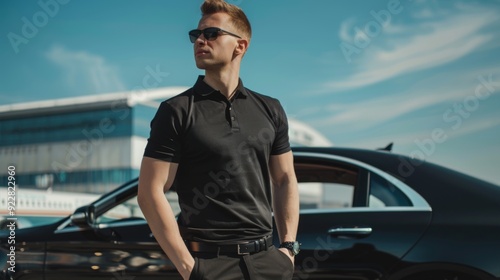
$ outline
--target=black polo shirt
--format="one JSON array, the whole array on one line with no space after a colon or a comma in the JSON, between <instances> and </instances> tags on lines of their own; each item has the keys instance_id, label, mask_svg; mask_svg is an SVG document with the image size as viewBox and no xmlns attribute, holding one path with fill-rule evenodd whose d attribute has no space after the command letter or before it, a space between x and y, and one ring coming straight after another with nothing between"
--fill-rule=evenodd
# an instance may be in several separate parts
<instances>
[{"instance_id":1,"label":"black polo shirt","mask_svg":"<svg viewBox=\"0 0 500 280\"><path fill-rule=\"evenodd\" d=\"M287 119L284 111L278 100L252 91L244 87L240 79L235 96L230 101L219 91L214 89L203 81L204 76L200 76L193 88L162 102L151 124L151 131L145 151L144 156L172 162L179 164L174 186L178 194L181 211L178 221L182 236L188 240L214 242L256 239L272 233L272 206L269 166L270 155L277 155L290 151Z\"/></svg>"}]
</instances>

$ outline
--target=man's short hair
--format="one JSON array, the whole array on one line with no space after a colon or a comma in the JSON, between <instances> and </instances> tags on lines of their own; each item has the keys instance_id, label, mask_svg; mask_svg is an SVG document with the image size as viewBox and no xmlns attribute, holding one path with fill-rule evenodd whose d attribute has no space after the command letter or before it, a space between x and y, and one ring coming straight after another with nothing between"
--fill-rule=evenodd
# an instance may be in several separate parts
<instances>
[{"instance_id":1,"label":"man's short hair","mask_svg":"<svg viewBox=\"0 0 500 280\"><path fill-rule=\"evenodd\" d=\"M201 7L202 16L210 15L217 13L225 13L229 15L235 28L242 33L237 35L241 35L249 40L251 39L252 32L250 23L247 17L240 7L228 3L223 0L205 0Z\"/></svg>"}]
</instances>

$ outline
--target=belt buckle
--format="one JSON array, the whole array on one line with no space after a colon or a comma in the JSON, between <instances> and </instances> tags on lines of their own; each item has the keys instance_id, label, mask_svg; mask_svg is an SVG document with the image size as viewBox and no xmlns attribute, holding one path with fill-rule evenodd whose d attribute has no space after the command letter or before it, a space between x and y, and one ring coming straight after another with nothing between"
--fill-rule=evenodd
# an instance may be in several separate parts
<instances>
[{"instance_id":1,"label":"belt buckle","mask_svg":"<svg viewBox=\"0 0 500 280\"><path fill-rule=\"evenodd\" d=\"M237 254L240 255L249 255L250 253L249 252L243 253L242 254L240 247L241 249L240 244L237 244Z\"/></svg>"}]
</instances>

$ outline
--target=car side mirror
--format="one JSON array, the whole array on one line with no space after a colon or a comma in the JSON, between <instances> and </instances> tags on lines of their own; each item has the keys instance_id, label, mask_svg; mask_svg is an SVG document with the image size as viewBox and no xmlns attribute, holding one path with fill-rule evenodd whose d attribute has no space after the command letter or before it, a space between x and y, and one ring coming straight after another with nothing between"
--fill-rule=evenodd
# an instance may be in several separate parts
<instances>
[{"instance_id":1,"label":"car side mirror","mask_svg":"<svg viewBox=\"0 0 500 280\"><path fill-rule=\"evenodd\" d=\"M79 227L91 227L94 225L95 221L94 207L89 205L85 206L83 206L75 210L76 211L72 214L70 218L73 225L75 225Z\"/></svg>"}]
</instances>

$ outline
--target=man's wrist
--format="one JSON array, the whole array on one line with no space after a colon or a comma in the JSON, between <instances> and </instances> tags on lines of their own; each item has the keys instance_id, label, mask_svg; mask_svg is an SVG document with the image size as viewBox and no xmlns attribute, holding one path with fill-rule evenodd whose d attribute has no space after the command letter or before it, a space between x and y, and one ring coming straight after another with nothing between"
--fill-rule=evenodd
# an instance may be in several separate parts
<instances>
[{"instance_id":1,"label":"man's wrist","mask_svg":"<svg viewBox=\"0 0 500 280\"><path fill-rule=\"evenodd\" d=\"M301 244L297 241L286 241L280 244L280 248L284 248L288 249L290 253L294 256L298 254L300 251L300 246Z\"/></svg>"},{"instance_id":2,"label":"man's wrist","mask_svg":"<svg viewBox=\"0 0 500 280\"><path fill-rule=\"evenodd\" d=\"M183 263L181 267L182 271L180 269L179 272L182 276L185 279L189 279L189 277L191 274L193 270L195 265L195 261L194 258L190 258L192 259L187 262Z\"/></svg>"}]
</instances>

